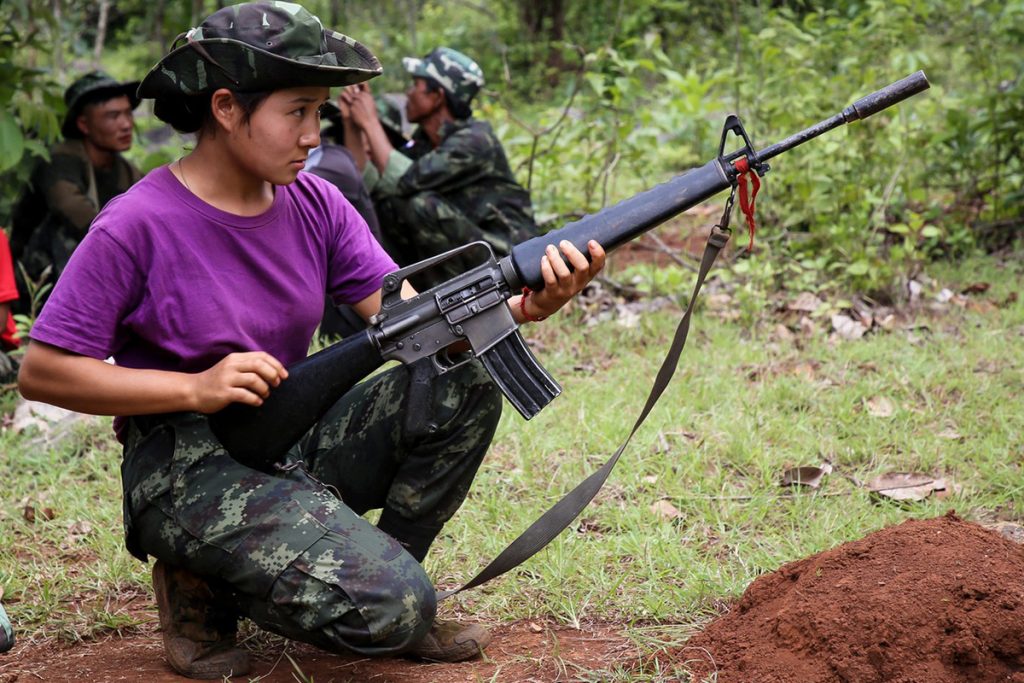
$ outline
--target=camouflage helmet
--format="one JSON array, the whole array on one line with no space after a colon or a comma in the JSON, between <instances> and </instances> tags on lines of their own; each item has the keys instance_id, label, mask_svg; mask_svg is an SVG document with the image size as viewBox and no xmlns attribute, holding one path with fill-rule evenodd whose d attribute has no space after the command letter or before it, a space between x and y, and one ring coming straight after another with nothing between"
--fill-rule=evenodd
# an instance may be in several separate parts
<instances>
[{"instance_id":1,"label":"camouflage helmet","mask_svg":"<svg viewBox=\"0 0 1024 683\"><path fill-rule=\"evenodd\" d=\"M435 81L456 101L467 106L485 83L484 76L478 64L466 55L450 48L440 46L421 59L408 57L402 59L404 68L414 77L426 78Z\"/></svg>"},{"instance_id":2,"label":"camouflage helmet","mask_svg":"<svg viewBox=\"0 0 1024 683\"><path fill-rule=\"evenodd\" d=\"M132 110L136 108L140 101L136 94L140 81L119 82L104 72L96 70L85 74L73 82L64 92L64 99L67 110L62 126L61 131L65 138L82 138L83 135L77 126L77 120L86 104L93 102L100 102L120 96L128 96Z\"/></svg>"},{"instance_id":3,"label":"camouflage helmet","mask_svg":"<svg viewBox=\"0 0 1024 683\"><path fill-rule=\"evenodd\" d=\"M340 86L363 82L380 74L382 70L379 62L369 49L351 38L323 27L319 19L300 6L289 2L274 1L246 3L225 7L206 18L200 25L179 36L174 42L171 50L146 76L139 87L138 96L144 98L168 98L209 93L223 87L240 92L259 92L298 86Z\"/></svg>"}]
</instances>

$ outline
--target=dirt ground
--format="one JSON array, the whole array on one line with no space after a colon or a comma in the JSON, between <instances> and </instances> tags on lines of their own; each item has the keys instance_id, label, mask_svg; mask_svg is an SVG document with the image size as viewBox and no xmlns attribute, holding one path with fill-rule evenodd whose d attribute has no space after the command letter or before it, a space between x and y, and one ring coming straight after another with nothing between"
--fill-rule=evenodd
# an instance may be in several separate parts
<instances>
[{"instance_id":1,"label":"dirt ground","mask_svg":"<svg viewBox=\"0 0 1024 683\"><path fill-rule=\"evenodd\" d=\"M782 567L755 580L727 614L720 617L668 658L689 665L699 681L713 680L717 683L1024 683L1024 548L999 534L949 514L939 518L908 521Z\"/></svg>"},{"instance_id":2,"label":"dirt ground","mask_svg":"<svg viewBox=\"0 0 1024 683\"><path fill-rule=\"evenodd\" d=\"M249 675L232 679L236 681L258 680L269 682L314 681L318 683L369 681L376 683L433 683L439 681L455 683L497 680L504 682L543 682L579 680L588 671L607 669L617 663L627 667L640 656L635 648L622 634L619 626L595 624L578 629L559 627L532 621L523 621L493 628L494 641L486 652L486 658L458 664L421 663L399 658L375 660L354 656L332 655L308 646L291 643L277 648L262 648ZM47 644L18 643L12 651L0 657L0 683L12 683L80 681L94 683L113 681L145 681L149 683L167 683L190 680L176 675L165 662L159 632L153 631L124 637L112 637L71 646ZM288 656L292 659L305 678L300 677Z\"/></svg>"}]
</instances>

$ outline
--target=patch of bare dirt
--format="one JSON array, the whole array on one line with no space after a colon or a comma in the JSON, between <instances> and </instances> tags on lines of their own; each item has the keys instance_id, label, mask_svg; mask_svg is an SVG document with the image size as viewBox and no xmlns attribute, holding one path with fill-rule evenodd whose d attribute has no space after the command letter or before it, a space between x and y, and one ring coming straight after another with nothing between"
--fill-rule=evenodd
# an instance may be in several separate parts
<instances>
[{"instance_id":1,"label":"patch of bare dirt","mask_svg":"<svg viewBox=\"0 0 1024 683\"><path fill-rule=\"evenodd\" d=\"M507 682L547 682L579 680L587 671L605 671L619 664L627 666L641 657L635 647L622 633L621 626L610 624L590 624L578 629L532 621L521 621L493 628L494 640L487 650L485 658L456 664L424 663L400 658L370 659L356 655L334 655L303 644L289 643L276 648L261 648L249 675L232 679L236 681L260 680L269 683L294 683L298 680L310 680L319 683L358 681L417 683L473 683L492 680ZM83 681L98 683L110 681L145 681L149 683L167 683L190 680L175 674L166 663L159 633L150 627L144 632L124 637L113 637L73 645L18 643L12 651L0 657L0 683Z\"/></svg>"},{"instance_id":2,"label":"patch of bare dirt","mask_svg":"<svg viewBox=\"0 0 1024 683\"><path fill-rule=\"evenodd\" d=\"M939 518L909 521L798 561L756 579L730 611L668 656L674 663L687 665L698 681L713 680L722 683L1024 683L1024 548L1008 540L1002 530L988 530L949 514Z\"/></svg>"},{"instance_id":3,"label":"patch of bare dirt","mask_svg":"<svg viewBox=\"0 0 1024 683\"><path fill-rule=\"evenodd\" d=\"M693 208L638 238L624 244L613 252L610 258L611 270L616 271L636 263L644 263L660 267L679 263L680 259L694 266L698 265L712 227L719 219L723 207L715 205L703 205ZM738 248L737 245L742 239L733 238L726 247L726 254L730 254Z\"/></svg>"}]
</instances>

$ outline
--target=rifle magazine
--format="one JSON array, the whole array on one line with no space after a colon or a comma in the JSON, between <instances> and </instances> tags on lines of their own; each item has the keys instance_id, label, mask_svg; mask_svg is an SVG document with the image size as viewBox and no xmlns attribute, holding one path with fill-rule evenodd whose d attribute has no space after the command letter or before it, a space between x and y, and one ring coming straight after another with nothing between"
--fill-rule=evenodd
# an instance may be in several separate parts
<instances>
[{"instance_id":1,"label":"rifle magazine","mask_svg":"<svg viewBox=\"0 0 1024 683\"><path fill-rule=\"evenodd\" d=\"M527 421L536 415L562 391L561 387L536 359L519 332L515 331L478 356L495 382L509 401Z\"/></svg>"}]
</instances>

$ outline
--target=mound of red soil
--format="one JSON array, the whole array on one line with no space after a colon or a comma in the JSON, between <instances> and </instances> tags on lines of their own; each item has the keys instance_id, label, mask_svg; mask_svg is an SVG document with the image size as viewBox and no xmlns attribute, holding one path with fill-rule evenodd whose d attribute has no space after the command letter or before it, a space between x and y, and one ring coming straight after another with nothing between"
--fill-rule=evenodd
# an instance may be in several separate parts
<instances>
[{"instance_id":1,"label":"mound of red soil","mask_svg":"<svg viewBox=\"0 0 1024 683\"><path fill-rule=\"evenodd\" d=\"M696 681L715 680L719 683L950 683L1006 681L1024 683L1024 548L951 513L937 519L909 521L782 567L755 580L730 612L714 621L672 656L679 662L686 662Z\"/></svg>"}]
</instances>

